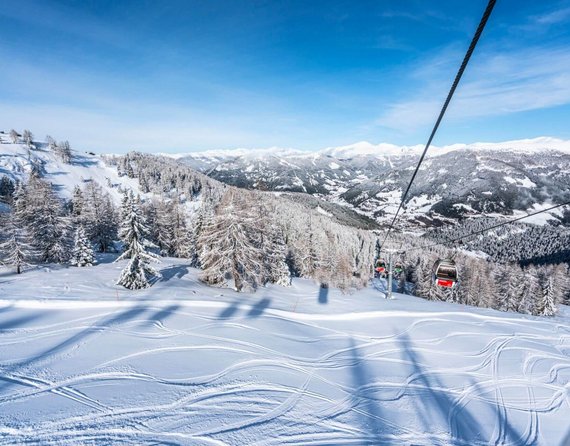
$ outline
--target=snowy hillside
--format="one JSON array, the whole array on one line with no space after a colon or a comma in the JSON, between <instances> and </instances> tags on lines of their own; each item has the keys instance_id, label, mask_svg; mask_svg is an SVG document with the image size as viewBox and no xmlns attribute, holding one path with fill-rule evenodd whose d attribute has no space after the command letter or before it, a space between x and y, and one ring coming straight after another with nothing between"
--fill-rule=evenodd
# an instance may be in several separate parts
<instances>
[{"instance_id":1,"label":"snowy hillside","mask_svg":"<svg viewBox=\"0 0 570 446\"><path fill-rule=\"evenodd\" d=\"M563 446L569 444L570 309L564 306L557 318L539 318L432 302L400 294L388 302L381 291L372 287L349 295L318 287L311 281L295 280L290 288L270 286L253 295L205 287L197 281L197 272L182 260L165 259L160 266L164 278L151 289L133 293L113 284L123 265L110 263L110 256L91 270L53 266L41 267L22 276L0 275L0 444L57 445L98 444L255 445L299 444L306 445L485 445L489 444Z\"/></svg>"},{"instance_id":2,"label":"snowy hillside","mask_svg":"<svg viewBox=\"0 0 570 446\"><path fill-rule=\"evenodd\" d=\"M0 134L0 176L7 176L11 179L20 181L30 173L34 167L40 168L44 178L53 184L59 195L65 198L71 198L75 185L80 186L90 181L95 181L105 188L118 204L120 200L119 186L139 193L138 180L123 176L119 176L116 169L107 165L99 156L84 152L72 151L73 156L70 163L63 162L59 156L44 143L34 142L35 148L29 151L24 144L11 144L7 134Z\"/></svg>"},{"instance_id":3,"label":"snowy hillside","mask_svg":"<svg viewBox=\"0 0 570 446\"><path fill-rule=\"evenodd\" d=\"M535 139L494 143L458 144L442 147L432 147L411 193L405 218L417 225L437 225L442 220L473 216L483 212L489 215L511 215L570 200L570 142L545 137ZM302 153L291 151L265 151L246 154L242 151L196 153L180 158L180 160L218 180L238 186L266 190L303 192L316 195L329 201L351 206L356 210L381 222L389 221L397 208L403 192L424 146L401 147L389 144L373 145L364 141L353 145L327 149L314 153ZM561 220L562 214L546 214L547 220Z\"/></svg>"},{"instance_id":4,"label":"snowy hillside","mask_svg":"<svg viewBox=\"0 0 570 446\"><path fill-rule=\"evenodd\" d=\"M149 188L144 178L142 188L139 173L128 174L118 168L125 156L120 155L108 156L99 156L92 153L72 150L71 162L63 162L60 156L45 142L34 141L34 148L30 150L22 143L12 144L8 133L0 133L0 178L6 177L13 181L21 181L29 176L33 169L39 169L43 179L51 183L59 196L65 199L71 199L75 186L83 187L90 182L96 183L112 196L115 204L119 204L123 190L130 190L142 196L160 195L171 191L163 188ZM351 210L332 203L322 203L318 200L305 200L286 197L293 200L305 202L308 207L315 209L320 205L328 209L328 213L338 222L360 228L372 229L377 227L376 222ZM195 176L200 188L205 187L209 189L223 188L223 185L187 167L186 177ZM163 169L171 169L177 163L168 163L172 158L159 155L146 155L160 164ZM191 203L183 190L180 196L189 210L195 210L199 203ZM0 213L5 204L0 201ZM200 201L200 197L196 194L193 199ZM137 158L136 152L132 152L133 158Z\"/></svg>"}]
</instances>

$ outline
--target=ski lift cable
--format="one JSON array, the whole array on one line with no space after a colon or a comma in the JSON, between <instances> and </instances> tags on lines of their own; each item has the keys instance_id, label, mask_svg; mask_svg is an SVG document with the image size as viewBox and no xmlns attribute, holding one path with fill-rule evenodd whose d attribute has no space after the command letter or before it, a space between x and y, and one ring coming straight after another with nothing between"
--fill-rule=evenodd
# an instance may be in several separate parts
<instances>
[{"instance_id":1,"label":"ski lift cable","mask_svg":"<svg viewBox=\"0 0 570 446\"><path fill-rule=\"evenodd\" d=\"M517 222L533 216L534 216L559 208L570 205L570 201L563 203L519 217L493 225L466 235L460 236L452 239L448 238L442 242L439 242L410 249L401 251L401 253L427 249L431 247L453 243L458 241L484 233L490 230L494 229Z\"/></svg>"},{"instance_id":2,"label":"ski lift cable","mask_svg":"<svg viewBox=\"0 0 570 446\"><path fill-rule=\"evenodd\" d=\"M382 243L381 248L384 246L398 218L399 214L403 207L412 185L417 175L429 148L442 120L444 115L467 66L482 33L496 3L496 0L489 0L480 22L462 62L434 126L413 174L402 197L398 208L394 216Z\"/></svg>"}]
</instances>

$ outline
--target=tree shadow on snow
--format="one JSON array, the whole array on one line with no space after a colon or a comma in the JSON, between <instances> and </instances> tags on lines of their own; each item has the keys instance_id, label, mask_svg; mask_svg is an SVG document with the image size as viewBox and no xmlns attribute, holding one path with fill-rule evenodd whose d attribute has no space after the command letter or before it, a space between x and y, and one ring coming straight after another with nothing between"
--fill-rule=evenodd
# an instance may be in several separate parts
<instances>
[{"instance_id":1,"label":"tree shadow on snow","mask_svg":"<svg viewBox=\"0 0 570 446\"><path fill-rule=\"evenodd\" d=\"M563 446L570 445L570 427L566 435L559 444L561 446Z\"/></svg>"},{"instance_id":2,"label":"tree shadow on snow","mask_svg":"<svg viewBox=\"0 0 570 446\"><path fill-rule=\"evenodd\" d=\"M328 297L329 289L327 285L321 284L319 289L318 296L318 303L321 304L327 304L328 302Z\"/></svg>"},{"instance_id":3,"label":"tree shadow on snow","mask_svg":"<svg viewBox=\"0 0 570 446\"><path fill-rule=\"evenodd\" d=\"M0 270L0 277L4 277L15 276L16 274L15 270L11 269L13 268L8 268L4 269ZM0 282L1 283L6 283L4 282Z\"/></svg>"},{"instance_id":4,"label":"tree shadow on snow","mask_svg":"<svg viewBox=\"0 0 570 446\"><path fill-rule=\"evenodd\" d=\"M115 325L123 324L145 312L148 308L141 306L127 309L118 314L115 314L101 319L89 327L60 342L54 346L35 355L23 361L4 368L3 367L2 374L21 374L23 369L32 366L36 366L50 357L61 352L70 347L84 342L94 334L102 332ZM14 384L13 380L5 376L0 376L0 381L5 381L5 385L0 385L0 392Z\"/></svg>"},{"instance_id":5,"label":"tree shadow on snow","mask_svg":"<svg viewBox=\"0 0 570 446\"><path fill-rule=\"evenodd\" d=\"M45 316L44 314L40 313L35 313L15 318L5 321L0 321L0 332L2 331L9 330L13 328L18 328L30 322L38 319ZM0 312L5 311L3 308Z\"/></svg>"},{"instance_id":6,"label":"tree shadow on snow","mask_svg":"<svg viewBox=\"0 0 570 446\"><path fill-rule=\"evenodd\" d=\"M79 165L85 167L89 167L97 164L99 162L96 160L94 160L88 157L82 156L83 155L74 154L72 160L71 164L74 165Z\"/></svg>"},{"instance_id":7,"label":"tree shadow on snow","mask_svg":"<svg viewBox=\"0 0 570 446\"><path fill-rule=\"evenodd\" d=\"M404 389L405 394L412 397L418 414L422 419L424 428L427 433L438 426L448 425L448 431L457 445L484 444L491 439L484 438L485 434L484 427L477 418L478 414L484 416L487 411L477 410L475 414L467 408L466 404L457 405L458 397L453 395L437 377L437 373L429 371L423 364L421 356L415 349L411 340L406 333L399 336L400 350L404 360L412 368L406 386L413 385L421 390ZM498 407L491 403L485 409L492 410L502 426L504 443L512 444L519 444L521 435L502 416ZM472 382L471 386L467 385L466 387L476 388L476 384Z\"/></svg>"},{"instance_id":8,"label":"tree shadow on snow","mask_svg":"<svg viewBox=\"0 0 570 446\"><path fill-rule=\"evenodd\" d=\"M366 359L359 354L359 349L355 344L354 339L350 338L350 352L352 356L350 365L350 370L352 377L354 392L351 396L353 409L360 409L357 411L352 410L359 418L358 420L361 425L361 429L366 434L366 438L359 444L382 445L388 445L392 444L391 439L392 435L398 432L393 432L394 428L386 425L382 416L382 408L379 402L374 396L374 389L371 385L373 381L373 375L366 364Z\"/></svg>"},{"instance_id":9,"label":"tree shadow on snow","mask_svg":"<svg viewBox=\"0 0 570 446\"><path fill-rule=\"evenodd\" d=\"M7 306L0 308L0 313L6 312L8 311L12 311L13 309L14 308L10 305L11 306ZM0 327L1 329L1 324Z\"/></svg>"},{"instance_id":10,"label":"tree shadow on snow","mask_svg":"<svg viewBox=\"0 0 570 446\"><path fill-rule=\"evenodd\" d=\"M152 325L157 322L159 322L164 325L164 321L169 317L170 317L180 308L180 304L173 304L169 306L158 311L154 314L150 315L141 325L146 326Z\"/></svg>"},{"instance_id":11,"label":"tree shadow on snow","mask_svg":"<svg viewBox=\"0 0 570 446\"><path fill-rule=\"evenodd\" d=\"M387 285L388 280L384 278L375 278L372 280L372 284L373 288L382 293L386 295L388 291L388 283ZM401 292L398 289L398 282L397 280L393 280L392 285L392 292L395 293Z\"/></svg>"},{"instance_id":12,"label":"tree shadow on snow","mask_svg":"<svg viewBox=\"0 0 570 446\"><path fill-rule=\"evenodd\" d=\"M184 277L189 272L187 266L181 265L171 266L160 270L162 277L159 281L166 282L170 280L175 277L180 278Z\"/></svg>"},{"instance_id":13,"label":"tree shadow on snow","mask_svg":"<svg viewBox=\"0 0 570 446\"><path fill-rule=\"evenodd\" d=\"M265 310L266 309L268 308L271 302L269 298L263 298L258 302L254 305L251 308L247 315L248 318L253 318L261 316Z\"/></svg>"},{"instance_id":14,"label":"tree shadow on snow","mask_svg":"<svg viewBox=\"0 0 570 446\"><path fill-rule=\"evenodd\" d=\"M221 320L226 320L232 317L236 314L239 309L239 306L243 299L242 297L241 299L237 299L230 303L230 305L223 310L218 314L217 318Z\"/></svg>"}]
</instances>

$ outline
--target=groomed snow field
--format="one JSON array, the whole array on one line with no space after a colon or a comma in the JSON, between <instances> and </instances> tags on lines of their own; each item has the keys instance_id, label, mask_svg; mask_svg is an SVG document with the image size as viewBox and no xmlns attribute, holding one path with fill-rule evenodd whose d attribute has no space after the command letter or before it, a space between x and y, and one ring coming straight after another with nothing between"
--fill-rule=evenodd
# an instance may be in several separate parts
<instances>
[{"instance_id":1,"label":"groomed snow field","mask_svg":"<svg viewBox=\"0 0 570 446\"><path fill-rule=\"evenodd\" d=\"M347 294L320 288L311 281L295 280L290 288L271 286L252 294L239 294L227 289L208 288L198 281L198 272L177 259L165 259L160 266L164 278L149 289L134 293L113 285L123 265L111 263L112 257L101 257L101 263L93 268L39 267L18 276L0 269L0 445L279 445L525 445L570 446L570 309L563 306L556 318L540 318L428 301L399 294L386 301L379 282L367 289Z\"/></svg>"}]
</instances>

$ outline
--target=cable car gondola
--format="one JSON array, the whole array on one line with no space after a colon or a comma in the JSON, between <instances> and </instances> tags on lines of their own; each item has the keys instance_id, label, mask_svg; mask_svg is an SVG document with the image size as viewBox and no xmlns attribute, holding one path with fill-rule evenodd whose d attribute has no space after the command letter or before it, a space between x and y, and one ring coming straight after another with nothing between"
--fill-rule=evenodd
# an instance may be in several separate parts
<instances>
[{"instance_id":1,"label":"cable car gondola","mask_svg":"<svg viewBox=\"0 0 570 446\"><path fill-rule=\"evenodd\" d=\"M377 276L378 276L382 275L386 273L386 262L383 260L385 259L377 259L376 263L375 264L375 272Z\"/></svg>"},{"instance_id":2,"label":"cable car gondola","mask_svg":"<svg viewBox=\"0 0 570 446\"><path fill-rule=\"evenodd\" d=\"M397 275L401 274L403 271L403 266L401 262L396 262L394 266L394 273Z\"/></svg>"},{"instance_id":3,"label":"cable car gondola","mask_svg":"<svg viewBox=\"0 0 570 446\"><path fill-rule=\"evenodd\" d=\"M458 283L458 275L456 266L454 261L450 259L439 259L434 265L434 281L436 285L447 288L454 288Z\"/></svg>"}]
</instances>

